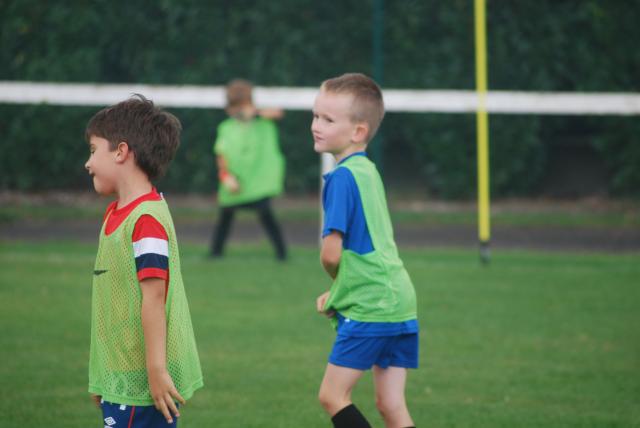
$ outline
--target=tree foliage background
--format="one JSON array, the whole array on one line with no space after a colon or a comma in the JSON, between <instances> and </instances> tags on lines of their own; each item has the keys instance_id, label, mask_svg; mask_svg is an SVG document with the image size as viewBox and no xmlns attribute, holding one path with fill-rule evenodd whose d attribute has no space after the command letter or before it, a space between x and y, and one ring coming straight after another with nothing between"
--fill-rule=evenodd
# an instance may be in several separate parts
<instances>
[{"instance_id":1,"label":"tree foliage background","mask_svg":"<svg viewBox=\"0 0 640 428\"><path fill-rule=\"evenodd\" d=\"M314 2L301 0L257 1L148 0L134 1L111 0L52 2L36 0L0 0L0 80L74 82L223 85L232 78L245 77L262 86L316 86L323 80L350 70L372 74L372 49L373 1ZM489 85L492 89L534 91L598 91L635 92L639 91L640 51L636 48L640 35L640 2L633 0L586 0L578 2L541 0L534 2L488 2ZM490 119L492 194L496 196L523 196L540 194L548 184L555 156L568 146L575 152L590 153L603 168L606 194L640 197L640 125L637 117L560 117L493 115ZM383 36L384 88L474 89L473 1L388 0L384 6ZM0 105L0 189L35 191L51 189L81 189L90 186L83 165L88 153L83 137L85 123L97 109L40 105ZM425 192L440 198L466 198L475 195L475 120L472 114L388 114L381 130L383 136L382 165L393 187L405 182L393 180L394 172L410 170L415 182L424 183ZM211 150L216 124L225 117L221 110L171 109L184 123L183 143L161 187L184 192L209 192L215 187L215 175ZM280 125L282 147L288 162L287 188L289 192L317 191L318 159L311 147L310 113L289 112Z\"/></svg>"}]
</instances>

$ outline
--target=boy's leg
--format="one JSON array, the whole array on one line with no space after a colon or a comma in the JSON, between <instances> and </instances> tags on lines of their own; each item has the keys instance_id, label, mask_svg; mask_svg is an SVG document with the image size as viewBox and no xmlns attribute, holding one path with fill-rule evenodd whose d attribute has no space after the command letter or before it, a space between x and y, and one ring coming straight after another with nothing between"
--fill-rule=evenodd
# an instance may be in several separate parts
<instances>
[{"instance_id":1,"label":"boy's leg","mask_svg":"<svg viewBox=\"0 0 640 428\"><path fill-rule=\"evenodd\" d=\"M405 388L408 369L400 367L392 367L384 368L374 365L373 370L376 393L376 405L384 420L387 428L394 428L413 427L414 424L406 405L405 396Z\"/></svg>"},{"instance_id":2,"label":"boy's leg","mask_svg":"<svg viewBox=\"0 0 640 428\"><path fill-rule=\"evenodd\" d=\"M321 404L331 417L335 428L340 428L344 427L355 428L370 428L369 424L364 417L351 402L351 391L364 372L360 370L338 366L328 363L319 393L319 399Z\"/></svg>"},{"instance_id":3,"label":"boy's leg","mask_svg":"<svg viewBox=\"0 0 640 428\"><path fill-rule=\"evenodd\" d=\"M234 207L225 207L220 210L218 222L214 230L211 243L211 256L218 257L222 256L224 250L224 246L231 227L234 215L235 209Z\"/></svg>"},{"instance_id":4,"label":"boy's leg","mask_svg":"<svg viewBox=\"0 0 640 428\"><path fill-rule=\"evenodd\" d=\"M276 250L277 257L280 261L286 259L286 248L279 224L277 223L270 205L270 197L257 202L256 208L257 206L260 221Z\"/></svg>"}]
</instances>

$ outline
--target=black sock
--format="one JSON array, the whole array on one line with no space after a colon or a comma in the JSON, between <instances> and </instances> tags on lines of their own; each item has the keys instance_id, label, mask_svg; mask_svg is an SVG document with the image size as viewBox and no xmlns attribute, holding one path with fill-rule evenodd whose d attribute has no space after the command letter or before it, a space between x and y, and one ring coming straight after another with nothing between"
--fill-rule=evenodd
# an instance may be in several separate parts
<instances>
[{"instance_id":1,"label":"black sock","mask_svg":"<svg viewBox=\"0 0 640 428\"><path fill-rule=\"evenodd\" d=\"M350 404L339 411L332 417L332 421L335 428L371 428L371 426L366 419L354 405Z\"/></svg>"}]
</instances>

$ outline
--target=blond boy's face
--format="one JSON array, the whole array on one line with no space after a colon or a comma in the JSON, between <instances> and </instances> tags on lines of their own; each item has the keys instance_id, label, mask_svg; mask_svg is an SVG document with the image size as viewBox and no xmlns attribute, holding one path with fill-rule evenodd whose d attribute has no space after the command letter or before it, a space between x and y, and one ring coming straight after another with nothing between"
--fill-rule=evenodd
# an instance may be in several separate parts
<instances>
[{"instance_id":1,"label":"blond boy's face","mask_svg":"<svg viewBox=\"0 0 640 428\"><path fill-rule=\"evenodd\" d=\"M358 141L358 124L351 120L350 112L353 100L352 94L345 94L328 92L321 89L316 98L313 109L313 118L311 128L314 141L314 150L319 153L329 153L339 157L353 148L354 141Z\"/></svg>"},{"instance_id":2,"label":"blond boy's face","mask_svg":"<svg viewBox=\"0 0 640 428\"><path fill-rule=\"evenodd\" d=\"M95 136L91 136L89 141L90 153L89 158L85 164L85 167L93 179L94 188L97 193L103 195L110 195L116 192L117 162L116 158L118 155L117 150L111 151L109 145L109 141L103 138Z\"/></svg>"}]
</instances>

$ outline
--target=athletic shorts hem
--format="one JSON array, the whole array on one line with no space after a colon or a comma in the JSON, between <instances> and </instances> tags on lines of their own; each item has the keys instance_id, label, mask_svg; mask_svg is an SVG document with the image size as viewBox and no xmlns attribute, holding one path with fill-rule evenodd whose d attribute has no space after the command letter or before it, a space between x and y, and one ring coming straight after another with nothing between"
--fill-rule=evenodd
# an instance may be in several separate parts
<instances>
[{"instance_id":1,"label":"athletic shorts hem","mask_svg":"<svg viewBox=\"0 0 640 428\"><path fill-rule=\"evenodd\" d=\"M390 367L395 367L409 369L417 369L419 365L418 364L417 362L408 360L394 360L383 366L384 365L378 364L373 364L385 369L386 369Z\"/></svg>"},{"instance_id":2,"label":"athletic shorts hem","mask_svg":"<svg viewBox=\"0 0 640 428\"><path fill-rule=\"evenodd\" d=\"M371 369L372 365L366 366L366 365L359 362L351 361L342 359L330 358L328 362L334 365L353 369L364 371Z\"/></svg>"}]
</instances>

